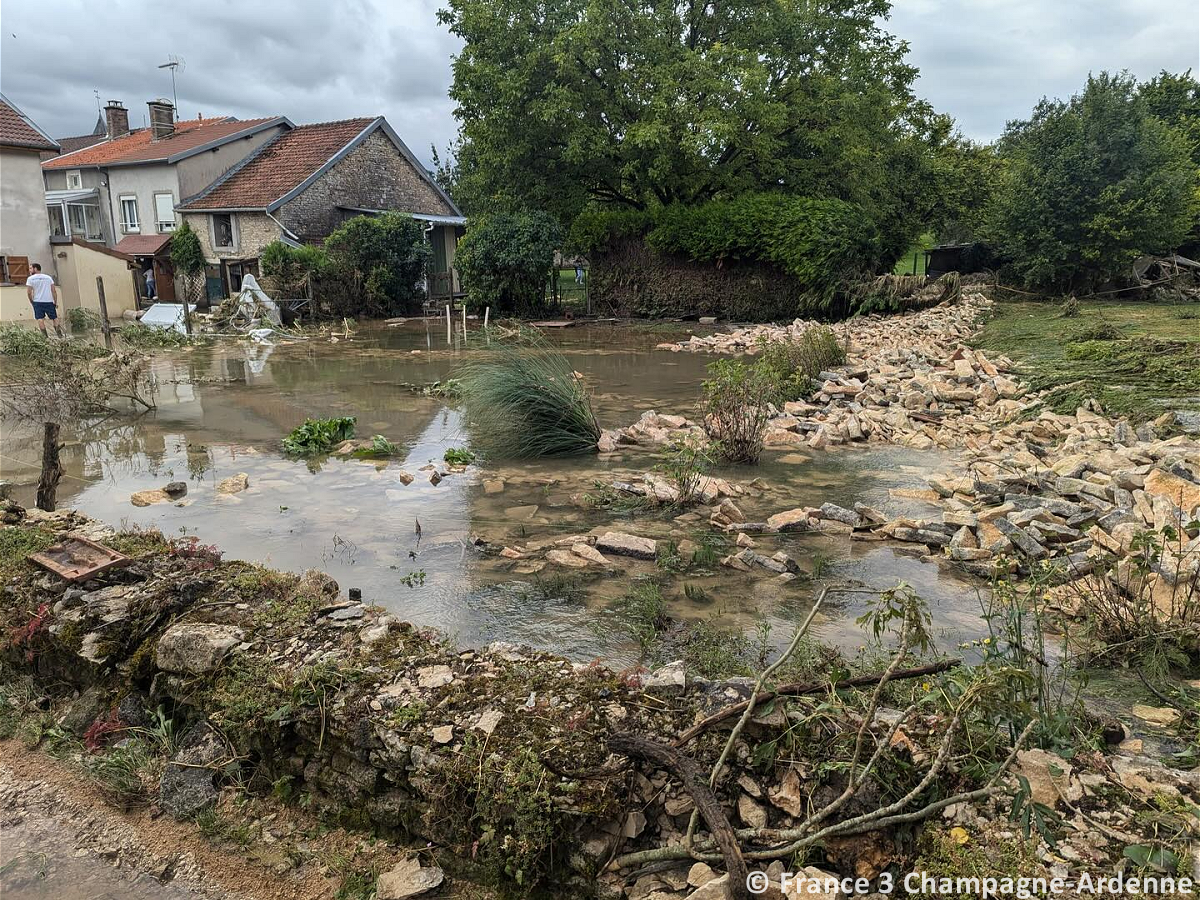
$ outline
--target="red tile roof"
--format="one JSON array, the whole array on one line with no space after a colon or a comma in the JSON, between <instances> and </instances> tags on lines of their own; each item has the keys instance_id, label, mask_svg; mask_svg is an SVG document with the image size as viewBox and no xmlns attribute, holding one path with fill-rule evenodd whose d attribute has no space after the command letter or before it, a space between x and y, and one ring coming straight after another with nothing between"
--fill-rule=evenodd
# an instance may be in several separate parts
<instances>
[{"instance_id":1,"label":"red tile roof","mask_svg":"<svg viewBox=\"0 0 1200 900\"><path fill-rule=\"evenodd\" d=\"M0 145L41 150L58 150L58 144L41 132L26 116L4 99L0 98Z\"/></svg>"},{"instance_id":2,"label":"red tile roof","mask_svg":"<svg viewBox=\"0 0 1200 900\"><path fill-rule=\"evenodd\" d=\"M217 182L211 188L181 205L179 209L263 209L285 195L317 171L377 119L373 118L358 118L339 121L298 126L284 133Z\"/></svg>"},{"instance_id":3,"label":"red tile roof","mask_svg":"<svg viewBox=\"0 0 1200 900\"><path fill-rule=\"evenodd\" d=\"M59 138L57 141L62 151L45 151L42 155L43 160L50 159L63 154L72 153L78 150L95 145L105 140L107 136L103 133Z\"/></svg>"},{"instance_id":4,"label":"red tile roof","mask_svg":"<svg viewBox=\"0 0 1200 900\"><path fill-rule=\"evenodd\" d=\"M121 239L114 247L116 251L134 256L154 256L170 241L172 236L169 232L165 234L145 234L129 235Z\"/></svg>"},{"instance_id":5,"label":"red tile roof","mask_svg":"<svg viewBox=\"0 0 1200 900\"><path fill-rule=\"evenodd\" d=\"M215 141L281 118L272 117L244 120L225 117L177 121L175 125L175 132L169 137L152 142L150 128L139 129L114 140L107 140L95 145L45 161L42 166L47 169L73 168L165 160Z\"/></svg>"}]
</instances>

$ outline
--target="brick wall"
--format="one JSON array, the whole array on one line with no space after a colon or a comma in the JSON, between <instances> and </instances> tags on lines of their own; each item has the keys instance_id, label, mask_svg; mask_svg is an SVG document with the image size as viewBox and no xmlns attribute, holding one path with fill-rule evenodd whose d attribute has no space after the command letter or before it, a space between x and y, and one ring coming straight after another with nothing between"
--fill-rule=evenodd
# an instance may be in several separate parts
<instances>
[{"instance_id":1,"label":"brick wall","mask_svg":"<svg viewBox=\"0 0 1200 900\"><path fill-rule=\"evenodd\" d=\"M381 209L453 216L455 212L408 161L382 130L377 130L301 194L283 206L277 216L285 226L306 241L321 241L349 217L339 206L367 209Z\"/></svg>"},{"instance_id":2,"label":"brick wall","mask_svg":"<svg viewBox=\"0 0 1200 900\"><path fill-rule=\"evenodd\" d=\"M237 246L232 248L214 248L212 238L211 215L207 213L186 213L185 217L190 226L197 234L206 260L212 262L224 259L254 259L260 256L263 248L269 243L281 237L280 227L263 213L232 213L236 223Z\"/></svg>"}]
</instances>

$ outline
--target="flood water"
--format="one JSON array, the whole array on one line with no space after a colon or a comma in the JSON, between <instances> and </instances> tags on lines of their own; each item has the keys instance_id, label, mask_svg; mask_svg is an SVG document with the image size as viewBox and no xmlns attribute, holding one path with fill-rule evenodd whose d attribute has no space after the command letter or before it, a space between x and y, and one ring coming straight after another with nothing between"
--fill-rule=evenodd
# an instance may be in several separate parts
<instances>
[{"instance_id":1,"label":"flood water","mask_svg":"<svg viewBox=\"0 0 1200 900\"><path fill-rule=\"evenodd\" d=\"M650 471L658 459L644 448L610 456L516 464L486 461L433 487L417 470L452 447L469 446L469 438L455 409L413 388L444 379L472 352L444 327L415 320L398 327L363 326L349 342L317 338L273 347L231 341L156 357L157 409L138 418L112 418L67 437L59 501L117 526L159 527L168 536L195 536L232 557L299 572L315 566L407 621L437 627L464 644L506 640L551 649L577 659L628 660L632 652L605 613L636 577L655 574L655 564L613 557L623 574L585 576L584 593L552 591L553 564L535 575L514 573L514 562L481 555L467 540L474 533L493 543L528 543L611 529L682 542L713 534L704 519L680 522L653 514L631 518L577 502L597 481ZM760 551L786 550L819 579L782 583L766 572L746 573L723 569L677 576L663 590L678 618L720 615L734 626L771 622L773 640L781 644L809 607L816 584L850 584L882 589L907 581L930 602L945 646L980 635L978 587L936 560L921 560L890 544L851 542L848 537L790 534L758 537ZM547 332L594 391L593 409L604 428L631 424L646 410L691 415L710 356L654 351L653 345L687 333L594 324ZM737 502L751 521L800 505L868 503L889 513L933 513L932 507L890 496L891 487L925 487L924 475L946 468L952 460L938 453L876 447L819 454L805 462L788 453L766 452L760 466L716 472L742 484L760 477L765 486ZM280 439L306 416L354 415L360 438L382 433L405 450L389 463L334 459L311 465L282 455ZM6 424L0 447L0 475L16 484L15 499L32 506L40 454L40 434ZM818 620L817 636L851 649L864 642L852 619L868 606L867 595L837 596ZM131 506L130 493L186 480L186 505ZM248 473L250 489L232 496L217 496L216 482L240 472ZM682 594L686 583L704 588L711 600L697 603ZM399 482L401 469L418 476L410 486Z\"/></svg>"}]
</instances>

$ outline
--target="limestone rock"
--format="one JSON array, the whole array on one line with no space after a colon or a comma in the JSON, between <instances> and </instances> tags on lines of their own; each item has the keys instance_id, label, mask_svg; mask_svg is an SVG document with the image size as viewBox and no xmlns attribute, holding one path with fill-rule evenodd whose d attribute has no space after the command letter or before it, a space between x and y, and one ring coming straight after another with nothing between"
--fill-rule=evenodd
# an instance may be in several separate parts
<instances>
[{"instance_id":1,"label":"limestone rock","mask_svg":"<svg viewBox=\"0 0 1200 900\"><path fill-rule=\"evenodd\" d=\"M657 542L651 539L619 532L607 532L596 539L596 547L599 551L641 559L654 560L657 555Z\"/></svg>"},{"instance_id":2,"label":"limestone rock","mask_svg":"<svg viewBox=\"0 0 1200 900\"><path fill-rule=\"evenodd\" d=\"M228 477L218 482L216 489L217 495L230 495L239 493L245 490L249 487L248 473L238 473L238 474Z\"/></svg>"},{"instance_id":3,"label":"limestone rock","mask_svg":"<svg viewBox=\"0 0 1200 900\"><path fill-rule=\"evenodd\" d=\"M202 674L214 670L230 652L242 642L244 636L242 630L231 625L182 623L171 626L160 637L156 650L156 665L164 671L182 674Z\"/></svg>"},{"instance_id":4,"label":"limestone rock","mask_svg":"<svg viewBox=\"0 0 1200 900\"><path fill-rule=\"evenodd\" d=\"M410 857L396 864L393 868L379 876L376 886L376 900L405 900L428 892L440 886L444 880L444 871L436 866L422 867L418 858Z\"/></svg>"},{"instance_id":5,"label":"limestone rock","mask_svg":"<svg viewBox=\"0 0 1200 900\"><path fill-rule=\"evenodd\" d=\"M220 735L205 722L200 722L184 733L177 752L164 769L160 780L159 806L179 821L189 819L217 800L219 793L213 781L220 765L229 755Z\"/></svg>"},{"instance_id":6,"label":"limestone rock","mask_svg":"<svg viewBox=\"0 0 1200 900\"><path fill-rule=\"evenodd\" d=\"M134 492L130 497L130 503L136 507L144 507L155 504L165 502L169 502L171 498L164 489L152 489Z\"/></svg>"},{"instance_id":7,"label":"limestone rock","mask_svg":"<svg viewBox=\"0 0 1200 900\"><path fill-rule=\"evenodd\" d=\"M686 673L684 663L680 661L674 661L652 672L647 679L644 687L647 692L669 695L677 695L683 693L686 688Z\"/></svg>"}]
</instances>

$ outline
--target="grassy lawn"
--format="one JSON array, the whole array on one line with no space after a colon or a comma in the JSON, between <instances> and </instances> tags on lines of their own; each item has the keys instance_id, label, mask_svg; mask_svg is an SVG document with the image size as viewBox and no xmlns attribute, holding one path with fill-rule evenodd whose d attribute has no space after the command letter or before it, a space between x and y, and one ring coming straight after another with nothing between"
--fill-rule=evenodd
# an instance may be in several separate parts
<instances>
[{"instance_id":1,"label":"grassy lawn","mask_svg":"<svg viewBox=\"0 0 1200 900\"><path fill-rule=\"evenodd\" d=\"M1058 302L1003 302L995 304L993 315L974 342L977 347L1005 354L1017 362L1035 389L1053 389L1045 400L1055 412L1072 413L1086 397L1097 398L1109 414L1124 415L1136 422L1152 419L1171 408L1200 408L1200 304L1181 305L1092 301L1078 303L1078 315L1066 316Z\"/></svg>"},{"instance_id":2,"label":"grassy lawn","mask_svg":"<svg viewBox=\"0 0 1200 900\"><path fill-rule=\"evenodd\" d=\"M935 246L936 241L932 232L925 232L918 240L897 262L893 270L894 274L914 274L923 275L926 271L926 262L924 251ZM914 273L914 254L916 258Z\"/></svg>"}]
</instances>

